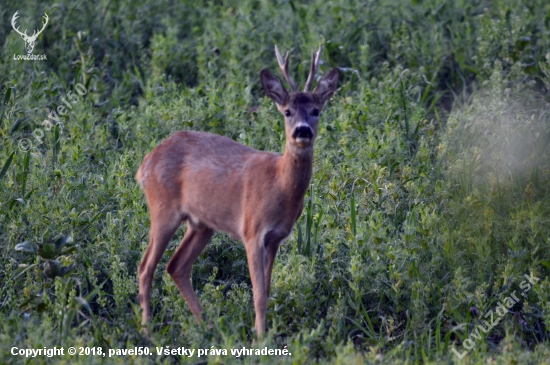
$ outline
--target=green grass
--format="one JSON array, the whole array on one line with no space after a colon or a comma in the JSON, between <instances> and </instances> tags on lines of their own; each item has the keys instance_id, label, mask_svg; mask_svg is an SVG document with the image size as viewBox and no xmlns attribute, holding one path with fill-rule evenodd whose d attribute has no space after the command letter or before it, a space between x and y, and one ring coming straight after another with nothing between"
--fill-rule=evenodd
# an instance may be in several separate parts
<instances>
[{"instance_id":1,"label":"green grass","mask_svg":"<svg viewBox=\"0 0 550 365\"><path fill-rule=\"evenodd\" d=\"M155 1L41 2L31 0L2 4L0 25L0 236L0 357L4 363L22 363L24 358L11 356L10 349L78 346L101 347L103 351L139 346L200 348L287 347L292 356L236 357L125 356L111 359L89 356L33 359L40 363L303 363L545 363L549 357L550 295L550 52L550 3L544 0L447 1L443 0L323 1L229 1L191 2ZM288 241L282 245L274 267L267 322L269 337L257 344L251 331L254 320L251 288L243 245L218 232L194 265L191 279L212 326L199 326L164 268L183 236L185 226L176 233L157 269L152 292L153 334L150 343L141 333L136 270L148 242L149 218L144 196L133 177L144 156L171 133L181 129L213 131L260 150L282 151L285 136L282 117L261 89L259 73L263 68L278 71L272 45L292 52L291 65L296 82L303 85L309 69L309 52L320 43L324 46L320 75L337 66L343 71L340 88L323 112L315 154L314 173L302 215ZM11 17L19 9L21 29L37 28L45 11L51 21L39 38L34 54L47 54L47 61L13 61L13 54L25 54L23 39L11 29ZM482 317L515 291L524 294L495 327L478 339L469 336L486 318ZM42 123L81 82L88 91L53 128ZM541 279L526 292L521 286L526 274ZM470 337L473 347L461 361L451 349L462 352ZM31 143L28 153L19 148L26 137Z\"/></svg>"}]
</instances>

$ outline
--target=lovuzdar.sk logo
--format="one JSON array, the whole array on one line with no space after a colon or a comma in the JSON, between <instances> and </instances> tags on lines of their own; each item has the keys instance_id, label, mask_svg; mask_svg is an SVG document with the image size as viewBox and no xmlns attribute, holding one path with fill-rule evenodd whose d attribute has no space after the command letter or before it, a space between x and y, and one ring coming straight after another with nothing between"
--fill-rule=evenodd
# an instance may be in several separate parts
<instances>
[{"instance_id":1,"label":"lovuzdar.sk logo","mask_svg":"<svg viewBox=\"0 0 550 365\"><path fill-rule=\"evenodd\" d=\"M37 42L38 36L42 33L45 28L47 24L49 19L47 14L45 12L43 19L42 28L39 30L35 30L31 36L27 35L27 29L23 32L19 31L19 26L15 26L18 18L18 11L12 16L12 21L11 23L14 30L22 37L25 42L27 54L25 55L18 55L14 54L14 60L31 60L35 61L40 60L45 60L47 59L45 54L39 55L34 55L33 52L35 46Z\"/></svg>"}]
</instances>

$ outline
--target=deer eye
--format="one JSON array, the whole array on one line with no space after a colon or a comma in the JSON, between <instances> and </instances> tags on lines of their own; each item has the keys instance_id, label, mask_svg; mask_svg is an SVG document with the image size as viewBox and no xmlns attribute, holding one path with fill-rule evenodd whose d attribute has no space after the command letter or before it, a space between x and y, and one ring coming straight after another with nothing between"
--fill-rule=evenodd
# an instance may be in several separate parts
<instances>
[{"instance_id":1,"label":"deer eye","mask_svg":"<svg viewBox=\"0 0 550 365\"><path fill-rule=\"evenodd\" d=\"M291 113L290 110L286 109L288 110L285 110L285 116L289 117L290 115L291 117Z\"/></svg>"},{"instance_id":2,"label":"deer eye","mask_svg":"<svg viewBox=\"0 0 550 365\"><path fill-rule=\"evenodd\" d=\"M318 117L320 113L319 109L314 109L313 111L312 109L311 115L315 117Z\"/></svg>"}]
</instances>

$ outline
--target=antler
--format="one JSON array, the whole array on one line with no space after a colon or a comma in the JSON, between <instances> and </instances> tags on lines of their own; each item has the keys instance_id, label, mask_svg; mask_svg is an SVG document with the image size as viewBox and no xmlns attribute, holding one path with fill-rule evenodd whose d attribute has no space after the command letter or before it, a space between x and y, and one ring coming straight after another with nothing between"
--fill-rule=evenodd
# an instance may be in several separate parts
<instances>
[{"instance_id":1,"label":"antler","mask_svg":"<svg viewBox=\"0 0 550 365\"><path fill-rule=\"evenodd\" d=\"M19 27L16 27L16 22L19 16L18 15L18 11L16 11L16 12L12 18L12 22L11 23L14 30L26 39L32 39L37 38L37 37L45 28L48 22L49 18L47 14L45 13L43 18L45 19L45 23L44 21L43 24L41 31L34 30L32 37L27 35L27 30L23 33L19 31Z\"/></svg>"},{"instance_id":2,"label":"antler","mask_svg":"<svg viewBox=\"0 0 550 365\"><path fill-rule=\"evenodd\" d=\"M286 81L287 81L291 88L294 92L298 91L298 89L294 81L290 75L288 70L289 68L289 54L288 50L285 56L284 63L279 51L277 45L275 45L275 51L279 66L281 70Z\"/></svg>"},{"instance_id":3,"label":"antler","mask_svg":"<svg viewBox=\"0 0 550 365\"><path fill-rule=\"evenodd\" d=\"M310 73L307 79L304 90L306 92L310 91L312 85L315 78L315 75L319 64L322 47L320 44L317 52L315 56L312 49L311 56L312 56Z\"/></svg>"},{"instance_id":4,"label":"antler","mask_svg":"<svg viewBox=\"0 0 550 365\"><path fill-rule=\"evenodd\" d=\"M20 34L21 36L28 37L25 29L25 33L23 33L19 31L19 27L16 27L16 21L18 18L18 11L15 11L17 12L13 15L11 24L12 24L13 29L19 34Z\"/></svg>"},{"instance_id":5,"label":"antler","mask_svg":"<svg viewBox=\"0 0 550 365\"><path fill-rule=\"evenodd\" d=\"M36 36L37 37L45 28L48 22L49 18L47 14L45 13L43 18L45 19L45 22L43 22L43 25L41 30L36 33L36 30L34 31L33 36L34 37Z\"/></svg>"}]
</instances>

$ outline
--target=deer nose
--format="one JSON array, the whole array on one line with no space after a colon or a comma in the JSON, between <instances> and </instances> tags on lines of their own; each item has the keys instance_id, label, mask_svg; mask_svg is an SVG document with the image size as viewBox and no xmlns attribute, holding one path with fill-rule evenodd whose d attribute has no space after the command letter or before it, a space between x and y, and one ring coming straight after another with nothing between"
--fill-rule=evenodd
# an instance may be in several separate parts
<instances>
[{"instance_id":1,"label":"deer nose","mask_svg":"<svg viewBox=\"0 0 550 365\"><path fill-rule=\"evenodd\" d=\"M305 139L309 140L313 137L313 133L312 128L308 125L298 125L294 130L292 136L295 139Z\"/></svg>"}]
</instances>

